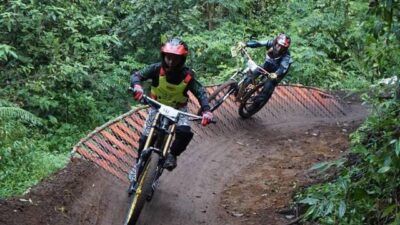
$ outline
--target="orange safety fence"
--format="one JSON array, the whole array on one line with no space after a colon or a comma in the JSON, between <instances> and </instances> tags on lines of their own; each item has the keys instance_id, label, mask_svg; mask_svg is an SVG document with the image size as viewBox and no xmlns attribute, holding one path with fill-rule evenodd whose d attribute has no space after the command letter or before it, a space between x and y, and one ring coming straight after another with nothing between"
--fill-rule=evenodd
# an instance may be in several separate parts
<instances>
[{"instance_id":1,"label":"orange safety fence","mask_svg":"<svg viewBox=\"0 0 400 225\"><path fill-rule=\"evenodd\" d=\"M195 134L192 144L197 144L208 138L220 136L241 128L250 126L260 121L260 120L277 122L284 121L297 116L313 118L333 118L345 115L345 111L341 102L332 96L318 89L295 85L278 85L273 95L265 107L251 118L245 120L240 118L238 114L238 103L234 101L234 97L231 96L213 113L218 123L206 129L206 130L199 125L193 124L192 129ZM103 168L124 182L128 182L127 175L129 170L134 164L137 153L138 142L147 113L146 107L141 107L132 110L122 115L98 128L91 133L74 146L72 153L72 157L82 157L91 161ZM197 112L199 106L194 96L190 95L189 102L189 111L193 113ZM206 89L210 94L215 90L217 86L211 86Z\"/></svg>"}]
</instances>

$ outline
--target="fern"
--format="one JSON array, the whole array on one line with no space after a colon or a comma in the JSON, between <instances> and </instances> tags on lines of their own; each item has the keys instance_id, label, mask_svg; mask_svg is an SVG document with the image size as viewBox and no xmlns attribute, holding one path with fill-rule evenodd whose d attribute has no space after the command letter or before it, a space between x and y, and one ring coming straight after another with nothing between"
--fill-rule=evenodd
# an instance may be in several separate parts
<instances>
[{"instance_id":1,"label":"fern","mask_svg":"<svg viewBox=\"0 0 400 225\"><path fill-rule=\"evenodd\" d=\"M9 107L14 106L12 107L17 107L17 105L8 101L1 99L0 100L0 107Z\"/></svg>"},{"instance_id":2,"label":"fern","mask_svg":"<svg viewBox=\"0 0 400 225\"><path fill-rule=\"evenodd\" d=\"M2 121L10 119L15 119L24 121L28 122L33 125L41 125L42 123L41 119L37 117L31 113L27 111L17 107L0 107L0 121Z\"/></svg>"}]
</instances>

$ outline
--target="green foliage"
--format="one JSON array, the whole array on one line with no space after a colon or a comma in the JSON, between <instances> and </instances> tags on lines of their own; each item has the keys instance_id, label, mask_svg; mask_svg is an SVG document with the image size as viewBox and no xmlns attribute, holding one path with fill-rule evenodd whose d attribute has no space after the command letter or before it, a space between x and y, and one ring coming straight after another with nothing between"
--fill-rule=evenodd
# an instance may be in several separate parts
<instances>
[{"instance_id":1,"label":"green foliage","mask_svg":"<svg viewBox=\"0 0 400 225\"><path fill-rule=\"evenodd\" d=\"M291 49L296 62L291 71L292 81L332 88L350 89L355 90L370 89L369 93L377 95L369 98L368 102L374 106L374 113L358 131L352 134L352 151L361 161L350 167L344 167L342 163L330 162L318 164L314 167L325 170L331 166L338 166L340 174L335 181L312 186L297 196L298 202L309 206L307 212L303 215L305 220L315 221L319 224L398 224L400 219L397 191L399 187L399 144L400 140L399 101L394 98L396 86L373 86L369 85L379 79L389 77L398 76L400 55L398 54L400 46L398 35L394 21L398 22L398 6L387 7L390 1L384 1L375 8L369 8L365 2L357 1L331 1L318 1L314 4L301 1L291 1L287 16L295 19L290 24L290 29L295 47ZM380 96L387 96L389 92L390 100L382 100ZM375 16L369 12L376 12ZM396 89L399 91L399 82Z\"/></svg>"},{"instance_id":2,"label":"green foliage","mask_svg":"<svg viewBox=\"0 0 400 225\"><path fill-rule=\"evenodd\" d=\"M2 44L0 44L0 60L5 61L6 61L11 57L15 59L18 59L18 55L15 52L13 47L8 45Z\"/></svg>"},{"instance_id":3,"label":"green foliage","mask_svg":"<svg viewBox=\"0 0 400 225\"><path fill-rule=\"evenodd\" d=\"M17 141L16 141L11 144L4 145L3 141L1 142L0 153L0 196L9 196L17 194L21 194L28 188L38 183L42 178L47 176L54 170L62 168L67 163L67 156L65 155L53 154L42 150L35 146L36 144L32 143L30 139L22 137Z\"/></svg>"},{"instance_id":4,"label":"green foliage","mask_svg":"<svg viewBox=\"0 0 400 225\"><path fill-rule=\"evenodd\" d=\"M217 83L226 80L229 75L232 75L233 71L237 66L236 60L232 58L230 51L231 46L234 46L238 41L244 39L245 31L246 27L242 24L237 25L230 23L226 23L217 30L206 31L196 36L188 36L185 40L191 48L191 55L188 64L201 76L203 80L207 80L208 84Z\"/></svg>"},{"instance_id":5,"label":"green foliage","mask_svg":"<svg viewBox=\"0 0 400 225\"><path fill-rule=\"evenodd\" d=\"M36 134L40 130L35 126L42 125L42 120L30 113L24 110L14 106L0 106L0 181L0 196L9 196L15 194L20 194L56 169L62 168L65 164L67 158L65 154L53 154L45 150L37 140L41 137ZM0 102L0 105L13 105L6 102Z\"/></svg>"},{"instance_id":6,"label":"green foliage","mask_svg":"<svg viewBox=\"0 0 400 225\"><path fill-rule=\"evenodd\" d=\"M15 107L1 107L0 105L0 122L6 120L13 120L18 119L26 121L30 123L30 124L37 125L41 124L41 122L39 118L32 114L22 109Z\"/></svg>"},{"instance_id":7,"label":"green foliage","mask_svg":"<svg viewBox=\"0 0 400 225\"><path fill-rule=\"evenodd\" d=\"M158 60L159 52L158 46L161 46L161 40L166 32L173 30L175 31L174 36L180 35L184 32L193 32L195 27L196 28L202 27L199 21L201 21L199 12L194 1L186 0L176 0L170 1L154 0L150 2L145 0L138 0L124 3L124 7L130 10L122 17L120 24L114 28L116 33L121 39L125 49L134 48L135 58L139 59L144 62L150 63L156 60Z\"/></svg>"},{"instance_id":8,"label":"green foliage","mask_svg":"<svg viewBox=\"0 0 400 225\"><path fill-rule=\"evenodd\" d=\"M321 224L397 224L399 206L397 203L398 195L397 191L400 185L400 110L400 101L394 98L383 101L379 99L381 95L380 91L372 91L377 95L368 98L369 103L374 106L374 112L360 128L356 132L351 135L351 151L360 160L351 167L341 167L341 172L337 179L333 182L316 185L309 188L303 193L298 194L299 203L306 204L310 206L304 216L308 220L316 220ZM393 97L398 85L393 85L389 87ZM383 87L378 87L381 91Z\"/></svg>"},{"instance_id":9,"label":"green foliage","mask_svg":"<svg viewBox=\"0 0 400 225\"><path fill-rule=\"evenodd\" d=\"M291 52L294 62L285 81L334 89L345 89L358 90L369 87L379 79L395 76L400 70L400 47L399 6L393 1L382 1L370 9L365 1L293 0L284 2L279 0L245 1L236 0L168 1L155 0L115 1L96 0L64 1L31 1L9 0L0 4L0 197L9 196L20 193L66 163L66 159L72 146L89 131L131 108L126 90L131 72L149 64L160 60L159 47L165 39L176 35L182 38L189 44L188 66L194 68L200 80L209 83L219 83L229 78L236 69L244 65L239 59L230 57L230 47L241 41L270 39L281 32L288 33L292 38ZM353 136L353 150L364 157L359 167L345 168L342 161L318 165L322 170L337 165L344 171L338 180L329 184L312 187L309 192L302 194L303 203L311 206L306 217L327 224L356 224L361 221L366 222L387 221L395 223L400 220L393 191L397 184L399 141L392 131L394 124L399 121L393 117L398 102L375 102L379 116L370 118L368 123ZM257 63L262 64L265 54L265 48L249 50ZM383 184L393 177L389 186Z\"/></svg>"},{"instance_id":10,"label":"green foliage","mask_svg":"<svg viewBox=\"0 0 400 225\"><path fill-rule=\"evenodd\" d=\"M86 132L129 109L126 93L131 66L126 64L139 65L132 57L114 55L121 46L121 42L115 33L110 32L113 25L118 22L114 11L117 5L100 1L80 1L76 2L56 1L47 2L33 1L8 1L0 6L0 98L3 99L0 106L1 168L0 182L6 186L0 186L7 191L0 191L0 196L19 193L53 171L63 166L71 148ZM119 57L125 61L120 62Z\"/></svg>"}]
</instances>

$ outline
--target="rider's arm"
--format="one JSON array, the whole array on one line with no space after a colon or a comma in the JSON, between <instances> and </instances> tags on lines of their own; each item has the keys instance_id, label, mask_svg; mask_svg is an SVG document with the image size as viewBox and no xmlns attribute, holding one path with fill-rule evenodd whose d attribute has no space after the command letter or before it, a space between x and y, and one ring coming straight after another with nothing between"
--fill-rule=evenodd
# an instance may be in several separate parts
<instances>
[{"instance_id":1,"label":"rider's arm","mask_svg":"<svg viewBox=\"0 0 400 225\"><path fill-rule=\"evenodd\" d=\"M130 82L132 87L136 84L141 84L141 82L146 80L151 79L154 81L158 76L161 65L160 63L154 63L156 64L152 64L138 71L133 72L131 76Z\"/></svg>"},{"instance_id":2,"label":"rider's arm","mask_svg":"<svg viewBox=\"0 0 400 225\"><path fill-rule=\"evenodd\" d=\"M280 63L279 67L276 71L275 73L277 74L278 78L287 73L288 70L290 65L292 62L289 50L283 57L282 55L282 59Z\"/></svg>"},{"instance_id":3,"label":"rider's arm","mask_svg":"<svg viewBox=\"0 0 400 225\"><path fill-rule=\"evenodd\" d=\"M272 40L264 41L259 41L251 40L246 43L246 47L255 48L260 47L264 47L264 46L268 48L273 46L273 42Z\"/></svg>"},{"instance_id":4,"label":"rider's arm","mask_svg":"<svg viewBox=\"0 0 400 225\"><path fill-rule=\"evenodd\" d=\"M206 92L205 89L201 83L196 80L197 79L192 78L188 84L188 90L194 94L194 95L198 100L201 107L202 111L206 111L210 110L210 107L208 103L208 97Z\"/></svg>"}]
</instances>

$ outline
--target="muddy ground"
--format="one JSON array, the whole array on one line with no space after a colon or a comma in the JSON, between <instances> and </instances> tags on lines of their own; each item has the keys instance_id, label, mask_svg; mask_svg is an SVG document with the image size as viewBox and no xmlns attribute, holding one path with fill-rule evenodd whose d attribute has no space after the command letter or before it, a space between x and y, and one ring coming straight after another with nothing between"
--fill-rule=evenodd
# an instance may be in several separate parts
<instances>
[{"instance_id":1,"label":"muddy ground","mask_svg":"<svg viewBox=\"0 0 400 225\"><path fill-rule=\"evenodd\" d=\"M226 224L239 225L262 224L280 225L287 224L294 219L291 215L282 215L277 212L289 206L294 192L298 188L316 182L315 173L308 170L312 165L318 162L335 159L345 154L348 148L348 136L365 118L366 110L357 103L348 108L347 115L339 118L321 119L297 118L282 122L268 121L258 121L257 125L237 131L232 131L230 136L217 136L203 141L202 145L192 146L179 158L178 166L174 171L163 174L158 191L151 202L145 206L138 224L145 225L185 225L198 224L221 225ZM69 224L84 225L122 225L127 205L126 185L108 173L88 162L76 159L71 162L68 167L58 172L32 189L26 195L0 201L0 224L13 225L65 225Z\"/></svg>"}]
</instances>

